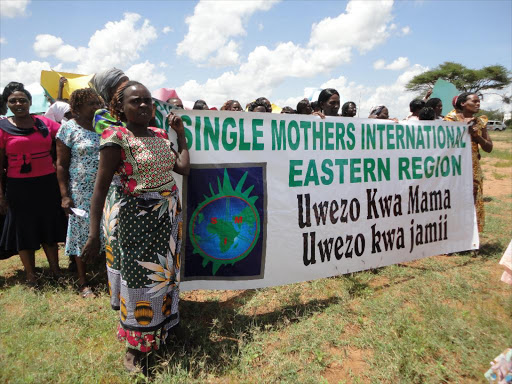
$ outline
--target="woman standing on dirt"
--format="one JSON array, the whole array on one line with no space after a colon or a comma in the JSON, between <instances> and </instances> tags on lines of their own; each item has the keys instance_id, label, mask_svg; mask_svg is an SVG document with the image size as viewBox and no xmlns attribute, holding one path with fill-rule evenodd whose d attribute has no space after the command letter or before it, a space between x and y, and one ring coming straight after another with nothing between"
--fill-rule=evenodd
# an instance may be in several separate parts
<instances>
[{"instance_id":1,"label":"woman standing on dirt","mask_svg":"<svg viewBox=\"0 0 512 384\"><path fill-rule=\"evenodd\" d=\"M42 116L30 115L30 108L32 100L31 95L21 83L11 82L4 89L2 97L14 116L0 120L0 179L6 167L7 171L5 196L0 182L0 214L7 213L0 242L0 248L5 251L19 254L26 272L27 283L32 286L36 286L35 265L35 253L42 245L54 277L58 277L60 273L58 261L58 242L64 242L66 235L66 217L60 206L60 195L52 156L54 139L61 125ZM8 164L3 164L6 157Z\"/></svg>"},{"instance_id":2,"label":"woman standing on dirt","mask_svg":"<svg viewBox=\"0 0 512 384\"><path fill-rule=\"evenodd\" d=\"M94 183L98 169L100 138L93 128L93 120L95 111L103 106L103 102L99 95L91 88L75 90L70 97L70 104L74 119L65 122L61 127L57 135L57 174L61 196L61 205L69 218L65 252L68 257L73 257L76 262L80 288L79 290L82 297L95 297L86 279L86 266L80 257L82 249L88 239L89 223L88 216L79 216L73 213L70 208L77 208L88 213L90 209L90 203L94 187Z\"/></svg>"},{"instance_id":3,"label":"woman standing on dirt","mask_svg":"<svg viewBox=\"0 0 512 384\"><path fill-rule=\"evenodd\" d=\"M126 126L112 126L105 129L100 140L100 162L91 204L89 238L81 255L86 259L98 256L100 244L100 223L103 208L103 230L105 237L106 257L112 308L120 311L120 323L118 329L118 338L126 341L127 348L124 363L127 370L133 371L144 354L157 349L165 340L168 330L179 322L178 314L180 253L182 232L181 205L177 186L171 171L188 175L189 159L182 119L172 113L169 117L169 125L176 131L178 138L178 153L173 151L167 134L164 130L148 126L152 113L152 98L147 88L138 82L130 81L121 87L113 98L110 111L115 118L123 122Z\"/></svg>"},{"instance_id":4,"label":"woman standing on dirt","mask_svg":"<svg viewBox=\"0 0 512 384\"><path fill-rule=\"evenodd\" d=\"M483 232L485 221L485 215L483 197L483 173L479 161L481 157L479 150L479 145L485 152L490 153L494 147L491 139L488 134L486 126L488 120L486 116L473 117L480 110L480 100L477 94L465 92L459 95L456 102L456 109L448 113L444 119L448 121L458 121L468 124L468 131L471 137L472 153L473 181L473 191L474 201L477 217L478 231Z\"/></svg>"}]
</instances>

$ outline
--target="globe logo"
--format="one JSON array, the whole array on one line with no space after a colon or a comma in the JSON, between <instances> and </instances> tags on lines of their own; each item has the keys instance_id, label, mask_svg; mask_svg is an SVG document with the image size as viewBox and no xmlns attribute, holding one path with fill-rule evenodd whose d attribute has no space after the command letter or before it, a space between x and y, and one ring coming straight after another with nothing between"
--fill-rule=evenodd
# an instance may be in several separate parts
<instances>
[{"instance_id":1,"label":"globe logo","mask_svg":"<svg viewBox=\"0 0 512 384\"><path fill-rule=\"evenodd\" d=\"M196 208L191 217L189 228L190 239L194 249L193 254L199 254L203 259L203 268L210 262L212 263L212 272L214 276L222 265L232 265L248 256L258 240L260 229L260 218L254 203L259 197L250 195L252 186L243 191L243 185L247 177L246 171L235 188L233 188L226 168L222 182L217 178L218 191L214 192L213 186L209 184L211 196L205 196L205 200Z\"/></svg>"}]
</instances>

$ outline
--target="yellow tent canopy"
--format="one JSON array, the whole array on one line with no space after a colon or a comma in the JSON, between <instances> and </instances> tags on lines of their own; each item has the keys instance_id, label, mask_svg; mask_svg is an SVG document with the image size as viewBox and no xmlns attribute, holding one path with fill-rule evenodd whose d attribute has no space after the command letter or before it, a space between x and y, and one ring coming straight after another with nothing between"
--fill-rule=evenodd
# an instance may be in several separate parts
<instances>
[{"instance_id":1,"label":"yellow tent canopy","mask_svg":"<svg viewBox=\"0 0 512 384\"><path fill-rule=\"evenodd\" d=\"M78 89L89 88L89 81L92 79L93 75L86 75L53 71L46 71L42 70L41 73L41 77L40 84L45 90L48 95L54 99L56 99L58 94L59 84L59 79L64 76L68 81L64 84L62 98L69 98L72 92Z\"/></svg>"}]
</instances>

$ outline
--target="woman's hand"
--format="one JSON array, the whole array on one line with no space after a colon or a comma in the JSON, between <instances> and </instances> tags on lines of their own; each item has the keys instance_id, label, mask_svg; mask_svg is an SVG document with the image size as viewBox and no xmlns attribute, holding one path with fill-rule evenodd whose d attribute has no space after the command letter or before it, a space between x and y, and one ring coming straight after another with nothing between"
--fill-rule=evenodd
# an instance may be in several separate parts
<instances>
[{"instance_id":1,"label":"woman's hand","mask_svg":"<svg viewBox=\"0 0 512 384\"><path fill-rule=\"evenodd\" d=\"M8 204L4 196L0 196L0 214L2 215L6 215L8 210Z\"/></svg>"},{"instance_id":2,"label":"woman's hand","mask_svg":"<svg viewBox=\"0 0 512 384\"><path fill-rule=\"evenodd\" d=\"M321 112L317 111L316 112L312 112L312 114L310 115L318 116L323 119L325 119L325 115Z\"/></svg>"},{"instance_id":3,"label":"woman's hand","mask_svg":"<svg viewBox=\"0 0 512 384\"><path fill-rule=\"evenodd\" d=\"M89 237L84 247L83 247L81 256L82 260L86 263L91 263L99 258L100 248L101 245L99 237Z\"/></svg>"},{"instance_id":4,"label":"woman's hand","mask_svg":"<svg viewBox=\"0 0 512 384\"><path fill-rule=\"evenodd\" d=\"M69 197L65 196L67 197L62 197L61 202L61 206L65 212L68 217L72 212L70 208L74 207L74 205L73 200Z\"/></svg>"},{"instance_id":5,"label":"woman's hand","mask_svg":"<svg viewBox=\"0 0 512 384\"><path fill-rule=\"evenodd\" d=\"M477 132L474 128L474 126L477 122L475 117L472 118L472 119L467 122L468 126L468 132L473 139L477 139L475 138L478 137L478 133Z\"/></svg>"},{"instance_id":6,"label":"woman's hand","mask_svg":"<svg viewBox=\"0 0 512 384\"><path fill-rule=\"evenodd\" d=\"M168 120L169 126L177 133L178 137L183 134L184 134L184 129L183 122L180 116L175 115L174 113L170 112L167 118Z\"/></svg>"}]
</instances>

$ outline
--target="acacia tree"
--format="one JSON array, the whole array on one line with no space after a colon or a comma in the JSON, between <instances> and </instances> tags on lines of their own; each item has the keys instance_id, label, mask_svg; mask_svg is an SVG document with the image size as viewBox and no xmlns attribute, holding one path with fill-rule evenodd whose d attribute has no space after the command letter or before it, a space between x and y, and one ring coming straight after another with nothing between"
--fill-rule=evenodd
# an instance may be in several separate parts
<instances>
[{"instance_id":1,"label":"acacia tree","mask_svg":"<svg viewBox=\"0 0 512 384\"><path fill-rule=\"evenodd\" d=\"M462 92L469 92L481 95L486 91L491 90L501 90L508 86L512 81L511 72L501 65L486 66L480 69L471 69L466 67L461 64L452 62L446 62L431 70L416 76L407 83L406 88L409 90L424 93L433 88L435 82L439 79L444 79L454 84L456 88ZM510 96L500 95L505 103L510 103Z\"/></svg>"}]
</instances>

